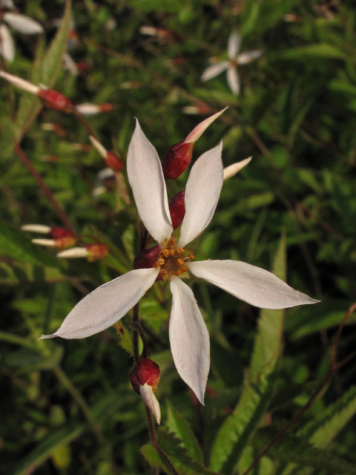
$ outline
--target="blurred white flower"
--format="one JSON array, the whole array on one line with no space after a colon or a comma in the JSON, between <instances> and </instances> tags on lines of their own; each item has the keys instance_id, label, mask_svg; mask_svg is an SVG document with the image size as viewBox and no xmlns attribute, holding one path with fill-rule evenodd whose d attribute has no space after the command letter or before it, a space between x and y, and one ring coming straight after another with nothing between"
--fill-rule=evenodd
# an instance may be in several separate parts
<instances>
[{"instance_id":1,"label":"blurred white flower","mask_svg":"<svg viewBox=\"0 0 356 475\"><path fill-rule=\"evenodd\" d=\"M202 278L244 301L257 307L278 309L316 303L313 299L293 289L270 272L243 262L228 260L210 260L190 263L194 256L186 246L198 237L209 224L216 208L223 182L222 143L202 155L193 165L187 182L185 196L185 212L178 241L174 237L165 182L160 159L154 147L146 137L138 122L129 146L127 160L127 173L139 214L149 234L158 242L158 246L143 251L154 255L149 265L141 265L121 276L101 286L80 301L65 319L60 328L53 335L42 335L41 339L59 337L68 339L85 338L112 326L126 314L143 296L158 278L169 282L173 298L169 326L169 337L174 362L180 376L194 392L202 404L210 366L210 347L208 330L191 289L180 278L189 271L198 278Z\"/></svg>"},{"instance_id":2,"label":"blurred white flower","mask_svg":"<svg viewBox=\"0 0 356 475\"><path fill-rule=\"evenodd\" d=\"M14 60L15 52L15 48L12 36L9 29L4 22L11 27L23 34L38 34L43 32L42 26L37 22L26 16L10 11L3 12L2 9L13 9L14 6L11 0L1 0L0 5L0 54L7 60L11 62Z\"/></svg>"},{"instance_id":3,"label":"blurred white flower","mask_svg":"<svg viewBox=\"0 0 356 475\"><path fill-rule=\"evenodd\" d=\"M240 86L239 77L237 69L237 65L242 65L247 64L263 55L261 50L254 50L239 54L241 39L237 31L233 31L230 36L228 44L228 61L219 62L208 67L204 72L201 78L203 82L210 80L224 71L227 70L227 80L231 90L234 95L238 95L240 91Z\"/></svg>"}]
</instances>

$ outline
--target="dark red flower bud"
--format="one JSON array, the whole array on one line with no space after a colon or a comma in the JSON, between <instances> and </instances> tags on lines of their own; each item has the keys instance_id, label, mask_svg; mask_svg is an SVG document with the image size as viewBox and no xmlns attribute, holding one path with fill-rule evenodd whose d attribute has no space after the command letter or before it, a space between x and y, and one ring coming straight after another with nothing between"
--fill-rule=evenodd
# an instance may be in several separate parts
<instances>
[{"instance_id":1,"label":"dark red flower bud","mask_svg":"<svg viewBox=\"0 0 356 475\"><path fill-rule=\"evenodd\" d=\"M172 146L166 153L162 161L162 166L163 172L165 179L177 179L188 167L191 161L194 146L194 142L187 143L183 141Z\"/></svg>"},{"instance_id":2,"label":"dark red flower bud","mask_svg":"<svg viewBox=\"0 0 356 475\"><path fill-rule=\"evenodd\" d=\"M152 268L156 262L158 260L161 249L160 244L156 246L152 247L139 252L135 258L133 263L134 269L139 269Z\"/></svg>"},{"instance_id":3,"label":"dark red flower bud","mask_svg":"<svg viewBox=\"0 0 356 475\"><path fill-rule=\"evenodd\" d=\"M172 198L169 203L169 209L171 217L172 223L174 229L178 228L181 224L183 220L185 213L185 191L181 191Z\"/></svg>"},{"instance_id":4,"label":"dark red flower bud","mask_svg":"<svg viewBox=\"0 0 356 475\"><path fill-rule=\"evenodd\" d=\"M121 159L113 152L108 151L106 155L105 162L108 167L115 171L121 171L124 167L124 161Z\"/></svg>"},{"instance_id":5,"label":"dark red flower bud","mask_svg":"<svg viewBox=\"0 0 356 475\"><path fill-rule=\"evenodd\" d=\"M100 112L104 112L111 111L113 109L113 105L109 103L104 103L99 106Z\"/></svg>"},{"instance_id":6,"label":"dark red flower bud","mask_svg":"<svg viewBox=\"0 0 356 475\"><path fill-rule=\"evenodd\" d=\"M70 100L65 96L52 89L40 89L38 92L38 96L42 101L44 105L50 108L63 112L68 112L66 113L72 112L74 107Z\"/></svg>"},{"instance_id":7,"label":"dark red flower bud","mask_svg":"<svg viewBox=\"0 0 356 475\"><path fill-rule=\"evenodd\" d=\"M160 370L158 365L151 360L144 358L140 358L138 362L134 366L129 375L130 381L135 391L141 396L140 387L146 384L152 387L153 392L155 392L158 386L160 377Z\"/></svg>"}]
</instances>

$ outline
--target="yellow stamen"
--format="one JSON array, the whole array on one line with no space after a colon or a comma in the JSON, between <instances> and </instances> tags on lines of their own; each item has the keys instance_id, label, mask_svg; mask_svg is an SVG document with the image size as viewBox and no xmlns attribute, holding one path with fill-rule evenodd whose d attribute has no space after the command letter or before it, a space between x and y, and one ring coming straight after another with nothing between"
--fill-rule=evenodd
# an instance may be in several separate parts
<instances>
[{"instance_id":1,"label":"yellow stamen","mask_svg":"<svg viewBox=\"0 0 356 475\"><path fill-rule=\"evenodd\" d=\"M187 272L188 271L188 267L187 266L183 266L182 268L181 266L181 271L183 272Z\"/></svg>"},{"instance_id":2,"label":"yellow stamen","mask_svg":"<svg viewBox=\"0 0 356 475\"><path fill-rule=\"evenodd\" d=\"M157 262L155 263L158 264L160 266L164 265L165 263L165 259L163 258L159 258Z\"/></svg>"},{"instance_id":3,"label":"yellow stamen","mask_svg":"<svg viewBox=\"0 0 356 475\"><path fill-rule=\"evenodd\" d=\"M172 256L175 254L175 250L174 249L170 249L169 251L169 255Z\"/></svg>"},{"instance_id":4,"label":"yellow stamen","mask_svg":"<svg viewBox=\"0 0 356 475\"><path fill-rule=\"evenodd\" d=\"M189 257L189 259L194 260L195 259L195 255L194 254L190 254Z\"/></svg>"},{"instance_id":5,"label":"yellow stamen","mask_svg":"<svg viewBox=\"0 0 356 475\"><path fill-rule=\"evenodd\" d=\"M177 260L177 264L181 266L184 264L184 260L180 258L178 259Z\"/></svg>"}]
</instances>

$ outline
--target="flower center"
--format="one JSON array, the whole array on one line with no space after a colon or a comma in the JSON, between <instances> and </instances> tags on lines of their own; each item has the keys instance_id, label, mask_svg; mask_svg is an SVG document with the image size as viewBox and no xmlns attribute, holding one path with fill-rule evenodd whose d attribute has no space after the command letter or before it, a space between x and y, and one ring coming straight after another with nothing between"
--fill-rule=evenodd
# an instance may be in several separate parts
<instances>
[{"instance_id":1,"label":"flower center","mask_svg":"<svg viewBox=\"0 0 356 475\"><path fill-rule=\"evenodd\" d=\"M171 275L179 276L189 270L186 264L189 260L195 259L194 254L189 250L181 247L179 248L175 247L176 238L172 235L171 239L164 241L161 245L161 250L158 258L153 267L157 269L159 267L161 268L160 273L157 279L165 281L170 280Z\"/></svg>"}]
</instances>

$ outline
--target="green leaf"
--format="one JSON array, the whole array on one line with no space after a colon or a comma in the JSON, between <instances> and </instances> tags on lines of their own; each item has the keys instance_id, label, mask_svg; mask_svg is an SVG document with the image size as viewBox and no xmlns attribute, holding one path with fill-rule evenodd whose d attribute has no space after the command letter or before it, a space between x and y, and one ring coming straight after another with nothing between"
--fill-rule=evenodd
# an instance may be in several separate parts
<instances>
[{"instance_id":1,"label":"green leaf","mask_svg":"<svg viewBox=\"0 0 356 475\"><path fill-rule=\"evenodd\" d=\"M329 406L323 413L316 417L302 429L298 431L298 436L309 440L312 445L319 448L324 448L331 442L338 433L356 413L356 386L352 386L335 404Z\"/></svg>"},{"instance_id":2,"label":"green leaf","mask_svg":"<svg viewBox=\"0 0 356 475\"><path fill-rule=\"evenodd\" d=\"M305 46L288 49L283 51L280 56L285 59L299 59L304 60L311 57L321 58L338 59L350 61L354 59L345 54L345 52L341 50L334 46L327 43L318 43Z\"/></svg>"},{"instance_id":3,"label":"green leaf","mask_svg":"<svg viewBox=\"0 0 356 475\"><path fill-rule=\"evenodd\" d=\"M83 424L80 425L76 424L72 424L57 430L53 433L45 436L43 441L39 443L37 447L26 457L21 462L14 472L14 475L24 475L31 473L53 454L61 447L66 445L80 436L84 431L86 426Z\"/></svg>"},{"instance_id":4,"label":"green leaf","mask_svg":"<svg viewBox=\"0 0 356 475\"><path fill-rule=\"evenodd\" d=\"M330 452L313 447L303 438L287 434L284 434L282 439L270 449L270 455L283 461L287 461L302 467L308 467L319 471L324 470L328 473L335 473L356 474L356 466L341 457ZM277 434L276 430L269 428L259 429L258 436L258 451L263 450L266 446ZM285 471L282 473L290 473Z\"/></svg>"},{"instance_id":5,"label":"green leaf","mask_svg":"<svg viewBox=\"0 0 356 475\"><path fill-rule=\"evenodd\" d=\"M167 399L167 425L168 429L182 440L182 446L186 448L191 457L198 462L203 463L203 455L199 444L189 424L177 410L173 407L171 403Z\"/></svg>"},{"instance_id":6,"label":"green leaf","mask_svg":"<svg viewBox=\"0 0 356 475\"><path fill-rule=\"evenodd\" d=\"M70 30L71 20L71 0L67 0L65 11L57 33L47 51L44 58L42 73L42 80L43 84L49 87L53 87L61 69L62 59L67 47L67 42Z\"/></svg>"},{"instance_id":7,"label":"green leaf","mask_svg":"<svg viewBox=\"0 0 356 475\"><path fill-rule=\"evenodd\" d=\"M152 11L158 12L159 11L164 12L168 12L177 13L181 11L182 7L182 1L178 0L168 0L170 1L162 0L132 0L130 6L135 9L139 10L146 13Z\"/></svg>"},{"instance_id":8,"label":"green leaf","mask_svg":"<svg viewBox=\"0 0 356 475\"><path fill-rule=\"evenodd\" d=\"M39 41L35 61L33 65L30 81L36 84L42 83L48 87L52 87L56 81L61 68L62 58L66 50L66 45L70 29L71 19L71 1L68 0L66 6L64 15L57 33L45 54L44 51L44 40ZM41 108L41 102L36 96L25 92L21 98L15 122L15 141L20 141L24 134L38 114Z\"/></svg>"},{"instance_id":9,"label":"green leaf","mask_svg":"<svg viewBox=\"0 0 356 475\"><path fill-rule=\"evenodd\" d=\"M37 265L52 267L60 267L60 263L59 260L49 254L38 246L34 245L25 235L24 233L4 223L0 223L0 252L5 255L21 262L25 262Z\"/></svg>"},{"instance_id":10,"label":"green leaf","mask_svg":"<svg viewBox=\"0 0 356 475\"><path fill-rule=\"evenodd\" d=\"M202 465L191 458L186 448L182 447L182 441L173 434L165 429L160 429L158 440L161 448L165 453L175 468L179 475L219 475L209 470ZM141 448L141 452L145 458L152 467L162 468L167 474L171 474L171 472L166 464L154 447L150 444L147 444Z\"/></svg>"},{"instance_id":11,"label":"green leaf","mask_svg":"<svg viewBox=\"0 0 356 475\"><path fill-rule=\"evenodd\" d=\"M226 473L232 473L252 435L255 431L267 407L271 397L275 378L273 372L282 350L282 336L284 317L284 310L262 310L258 324L258 332L256 338L249 372L244 379L244 386L240 400L234 411L225 421L219 431L213 446L210 464L210 469ZM286 240L283 234L275 256L273 266L273 272L281 279L286 280Z\"/></svg>"}]
</instances>

